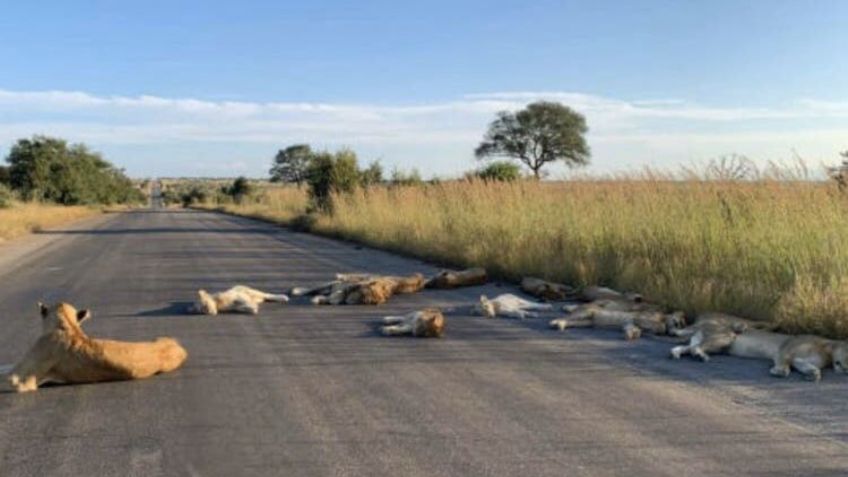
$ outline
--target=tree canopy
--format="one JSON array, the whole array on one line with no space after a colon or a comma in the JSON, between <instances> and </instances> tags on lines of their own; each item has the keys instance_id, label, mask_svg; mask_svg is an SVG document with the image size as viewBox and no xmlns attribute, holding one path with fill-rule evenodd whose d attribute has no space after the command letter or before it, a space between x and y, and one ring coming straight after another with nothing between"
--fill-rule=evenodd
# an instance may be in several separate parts
<instances>
[{"instance_id":1,"label":"tree canopy","mask_svg":"<svg viewBox=\"0 0 848 477\"><path fill-rule=\"evenodd\" d=\"M525 109L515 112L499 112L496 120L491 123L484 139L475 151L476 158L481 159L497 156L517 159L529 167L537 179L541 177L541 169L545 164L560 160L570 167L586 165L589 161L590 151L584 136L588 130L585 119L581 114L564 105L555 102L539 101L528 105Z\"/></svg>"},{"instance_id":2,"label":"tree canopy","mask_svg":"<svg viewBox=\"0 0 848 477\"><path fill-rule=\"evenodd\" d=\"M310 146L306 144L297 144L278 151L275 157L270 173L272 182L285 182L294 183L299 186L307 181L307 172L313 152Z\"/></svg>"},{"instance_id":3,"label":"tree canopy","mask_svg":"<svg viewBox=\"0 0 848 477\"><path fill-rule=\"evenodd\" d=\"M54 202L66 205L126 203L141 200L142 194L124 173L102 158L100 154L91 151L83 144L68 145L65 140L43 136L35 136L30 139L21 139L11 149L6 159L8 165L8 185L18 193L22 199Z\"/></svg>"}]
</instances>

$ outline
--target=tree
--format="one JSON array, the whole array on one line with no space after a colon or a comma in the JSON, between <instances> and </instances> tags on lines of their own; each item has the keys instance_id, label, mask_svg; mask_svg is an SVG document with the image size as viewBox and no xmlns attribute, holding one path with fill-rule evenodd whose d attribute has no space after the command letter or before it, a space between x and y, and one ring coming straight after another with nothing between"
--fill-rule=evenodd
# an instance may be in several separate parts
<instances>
[{"instance_id":1,"label":"tree","mask_svg":"<svg viewBox=\"0 0 848 477\"><path fill-rule=\"evenodd\" d=\"M296 144L288 147L278 152L274 159L274 162L270 172L272 182L283 182L294 183L299 186L306 181L309 163L314 154L310 146L306 144Z\"/></svg>"},{"instance_id":2,"label":"tree","mask_svg":"<svg viewBox=\"0 0 848 477\"><path fill-rule=\"evenodd\" d=\"M475 150L476 157L480 159L496 156L503 156L517 159L529 167L536 178L540 178L541 168L547 163L562 160L569 167L586 165L589 161L590 151L584 137L588 129L584 117L567 106L554 102L539 101L528 105L526 108L515 113L505 111L498 113L497 119L491 123L482 143Z\"/></svg>"},{"instance_id":3,"label":"tree","mask_svg":"<svg viewBox=\"0 0 848 477\"><path fill-rule=\"evenodd\" d=\"M516 164L505 161L494 161L475 173L478 178L489 181L500 181L504 182L511 181L515 181L521 178L520 167Z\"/></svg>"},{"instance_id":4,"label":"tree","mask_svg":"<svg viewBox=\"0 0 848 477\"><path fill-rule=\"evenodd\" d=\"M66 205L89 204L100 203L104 204L133 202L142 200L143 194L133 186L132 182L122 171L103 159L100 154L90 151L85 145L79 144L69 145L64 140L42 136L35 136L30 139L20 139L12 148L7 158L8 166L8 184L25 200L39 200L50 201Z\"/></svg>"},{"instance_id":5,"label":"tree","mask_svg":"<svg viewBox=\"0 0 848 477\"><path fill-rule=\"evenodd\" d=\"M361 171L361 177L360 179L363 186L369 186L379 184L383 181L383 170L382 166L380 162L376 160L369 164L368 168Z\"/></svg>"}]
</instances>

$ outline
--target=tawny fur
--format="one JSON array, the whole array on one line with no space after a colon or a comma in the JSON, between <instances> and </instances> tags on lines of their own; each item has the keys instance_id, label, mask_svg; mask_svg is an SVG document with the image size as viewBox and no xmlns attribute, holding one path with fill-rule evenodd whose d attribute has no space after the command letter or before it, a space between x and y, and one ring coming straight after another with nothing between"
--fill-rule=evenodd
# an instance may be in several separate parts
<instances>
[{"instance_id":1,"label":"tawny fur","mask_svg":"<svg viewBox=\"0 0 848 477\"><path fill-rule=\"evenodd\" d=\"M561 331L567 328L582 327L591 327L621 329L625 339L630 340L638 339L645 332L657 335L666 335L679 328L685 327L685 318L682 312L663 313L659 307L642 302L635 302L618 297L617 299L604 299L582 305L567 305L564 309L570 313L567 317L553 320L549 323L550 327Z\"/></svg>"},{"instance_id":2,"label":"tawny fur","mask_svg":"<svg viewBox=\"0 0 848 477\"><path fill-rule=\"evenodd\" d=\"M471 268L461 271L456 271L444 270L439 273L428 280L426 284L426 288L445 289L451 289L455 288L482 285L486 283L488 279L487 273L484 268Z\"/></svg>"},{"instance_id":3,"label":"tawny fur","mask_svg":"<svg viewBox=\"0 0 848 477\"><path fill-rule=\"evenodd\" d=\"M383 325L381 328L381 333L387 336L408 335L416 337L443 337L446 320L440 310L433 308L428 308L423 310L411 312L407 314L398 316L387 316L383 318Z\"/></svg>"},{"instance_id":4,"label":"tawny fur","mask_svg":"<svg viewBox=\"0 0 848 477\"><path fill-rule=\"evenodd\" d=\"M9 374L7 383L17 392L35 391L42 384L49 382L73 384L148 378L156 374L173 371L181 366L187 358L187 351L173 338L162 337L150 342L128 342L89 338L79 324L90 316L89 310L78 311L71 305L64 302L51 307L40 304L43 333Z\"/></svg>"},{"instance_id":5,"label":"tawny fur","mask_svg":"<svg viewBox=\"0 0 848 477\"><path fill-rule=\"evenodd\" d=\"M312 295L314 304L348 305L359 304L378 305L386 302L392 296L396 294L405 294L418 292L424 288L425 282L423 275L417 273L409 276L385 276L365 274L338 274L336 280L311 289L303 288L294 289L293 293L299 295Z\"/></svg>"},{"instance_id":6,"label":"tawny fur","mask_svg":"<svg viewBox=\"0 0 848 477\"><path fill-rule=\"evenodd\" d=\"M489 318L493 318L497 316L522 319L529 318L534 318L538 316L537 311L545 311L552 310L552 306L548 304L533 302L522 298L512 294L503 294L491 299L484 295L481 295L478 302L474 306L474 313Z\"/></svg>"},{"instance_id":7,"label":"tawny fur","mask_svg":"<svg viewBox=\"0 0 848 477\"><path fill-rule=\"evenodd\" d=\"M682 355L689 354L699 358L704 361L709 361L709 354L728 353L732 348L734 354L740 357L766 357L756 352L756 348L775 348L774 342L789 336L775 333L765 333L776 328L773 324L765 322L759 322L722 313L711 312L699 315L693 324L685 328L670 331L672 335L689 339L687 344L673 347L670 352L672 358L679 359ZM744 334L745 338L740 343L734 346L735 341ZM766 358L771 358L775 354L771 354ZM749 331L759 333L745 333Z\"/></svg>"},{"instance_id":8,"label":"tawny fur","mask_svg":"<svg viewBox=\"0 0 848 477\"><path fill-rule=\"evenodd\" d=\"M538 278L530 277L525 277L521 282L521 290L531 295L542 300L555 301L565 300L574 295L574 290L570 287L566 285L558 283L550 282Z\"/></svg>"},{"instance_id":9,"label":"tawny fur","mask_svg":"<svg viewBox=\"0 0 848 477\"><path fill-rule=\"evenodd\" d=\"M268 293L242 285L237 285L227 290L215 293L209 293L202 289L198 291L196 302L190 307L189 312L211 315L226 312L232 312L254 314L258 314L260 304L264 302L275 302L286 303L290 299L284 294L274 294Z\"/></svg>"},{"instance_id":10,"label":"tawny fur","mask_svg":"<svg viewBox=\"0 0 848 477\"><path fill-rule=\"evenodd\" d=\"M845 373L848 369L848 343L841 341L835 341L815 336L803 335L790 338L783 343L773 361L773 366L770 371L773 376L787 377L793 368L810 380L817 381L821 380L821 370L832 366L835 372Z\"/></svg>"},{"instance_id":11,"label":"tawny fur","mask_svg":"<svg viewBox=\"0 0 848 477\"><path fill-rule=\"evenodd\" d=\"M595 286L589 286L581 289L578 298L585 302L594 302L600 300L612 300L623 301L640 302L644 300L641 294L629 292L621 292L607 287Z\"/></svg>"}]
</instances>

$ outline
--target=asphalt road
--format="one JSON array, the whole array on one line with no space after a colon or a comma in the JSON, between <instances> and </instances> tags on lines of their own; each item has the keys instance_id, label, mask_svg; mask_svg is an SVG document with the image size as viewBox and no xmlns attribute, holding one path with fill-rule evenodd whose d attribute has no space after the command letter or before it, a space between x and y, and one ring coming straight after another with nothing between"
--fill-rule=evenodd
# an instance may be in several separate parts
<instances>
[{"instance_id":1,"label":"asphalt road","mask_svg":"<svg viewBox=\"0 0 848 477\"><path fill-rule=\"evenodd\" d=\"M707 364L667 359L669 344L650 338L627 344L614 332L575 330L562 333L546 330L542 320L490 320L465 315L460 308L481 294L512 290L495 285L455 291L432 291L398 297L382 307L315 307L306 303L266 304L260 315L190 316L182 312L197 288L220 289L241 283L272 291L322 281L341 271L398 273L434 271L431 264L233 217L192 211L153 211L116 214L66 230L47 232L0 250L0 321L0 364L14 362L37 336L39 325L35 304L39 300L66 300L95 312L85 329L93 336L135 340L170 335L180 339L191 355L182 370L145 381L46 387L32 394L0 394L0 476L310 475L475 476L846 475L848 459L848 377L826 373L821 384L767 376L768 363L720 357ZM438 341L377 336L374 322L385 314L402 313L426 305L459 306L448 318L447 337Z\"/></svg>"}]
</instances>

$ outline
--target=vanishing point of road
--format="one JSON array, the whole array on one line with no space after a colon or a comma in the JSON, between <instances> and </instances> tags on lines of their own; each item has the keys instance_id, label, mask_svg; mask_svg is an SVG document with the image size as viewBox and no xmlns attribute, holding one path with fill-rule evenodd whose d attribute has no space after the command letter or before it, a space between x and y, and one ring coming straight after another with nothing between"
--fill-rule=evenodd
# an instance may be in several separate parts
<instances>
[{"instance_id":1,"label":"vanishing point of road","mask_svg":"<svg viewBox=\"0 0 848 477\"><path fill-rule=\"evenodd\" d=\"M499 284L453 291L431 291L396 297L384 306L315 307L304 301L264 305L260 315L191 316L184 313L198 288L217 290L241 283L272 291L329 280L335 272L432 273L434 265L347 243L294 232L263 223L207 212L158 209L114 214L0 246L0 364L14 363L34 340L40 328L35 302L65 300L93 310L95 317L84 325L91 336L136 340L176 336L191 353L183 369L145 381L47 387L29 394L0 394L0 475L5 476L183 476L586 476L848 475L848 377L827 372L820 384L768 377L768 363L717 356L711 363L668 360L669 343L653 338L625 343L619 333L595 330L549 331L542 320L485 319L468 315L467 306L480 295L515 291ZM445 339L380 338L374 323L386 314L397 314L432 305L452 308Z\"/></svg>"}]
</instances>

